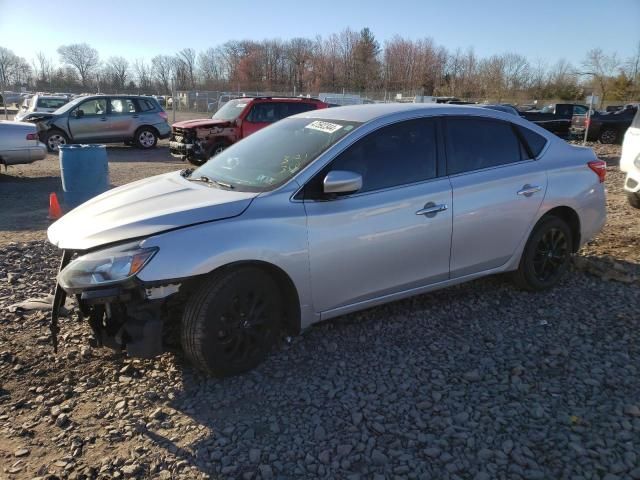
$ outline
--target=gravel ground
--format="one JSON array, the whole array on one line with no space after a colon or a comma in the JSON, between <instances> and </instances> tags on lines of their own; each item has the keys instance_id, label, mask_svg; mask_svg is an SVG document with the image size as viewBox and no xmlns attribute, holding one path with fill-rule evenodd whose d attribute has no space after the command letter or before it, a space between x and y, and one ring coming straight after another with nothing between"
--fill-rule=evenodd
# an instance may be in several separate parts
<instances>
[{"instance_id":1,"label":"gravel ground","mask_svg":"<svg viewBox=\"0 0 640 480\"><path fill-rule=\"evenodd\" d=\"M59 254L43 241L4 243L0 250L0 479L63 478L172 478L519 479L640 479L640 349L638 267L640 261L638 212L627 206L621 187L623 178L616 169L619 147L597 147L599 154L609 162L609 220L603 232L576 257L575 268L553 291L533 294L516 290L502 277L488 278L325 322L278 348L264 364L248 374L224 380L206 378L187 365L177 351L152 361L135 360L86 346L89 329L72 311L61 323L61 349L55 356L49 344L46 312L26 312L9 307L16 302L50 293ZM176 165L165 160L135 164L148 175ZM41 228L31 226L30 234L42 233Z\"/></svg>"}]
</instances>

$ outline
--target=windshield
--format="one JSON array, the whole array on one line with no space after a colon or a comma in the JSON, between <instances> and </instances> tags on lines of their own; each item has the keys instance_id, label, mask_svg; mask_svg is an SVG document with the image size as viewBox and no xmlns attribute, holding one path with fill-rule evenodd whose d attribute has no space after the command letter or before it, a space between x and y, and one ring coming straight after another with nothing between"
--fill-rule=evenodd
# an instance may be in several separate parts
<instances>
[{"instance_id":1,"label":"windshield","mask_svg":"<svg viewBox=\"0 0 640 480\"><path fill-rule=\"evenodd\" d=\"M317 120L306 118L289 118L280 121L249 136L221 152L191 174L191 178L196 179L203 176L215 181L230 185L234 189L257 192L269 191L283 184L316 158L321 153L357 127L362 123L333 120Z\"/></svg>"},{"instance_id":2,"label":"windshield","mask_svg":"<svg viewBox=\"0 0 640 480\"><path fill-rule=\"evenodd\" d=\"M228 121L237 119L251 99L247 98L248 99L241 99L231 100L225 103L220 109L216 111L212 117L212 119L216 119Z\"/></svg>"}]
</instances>

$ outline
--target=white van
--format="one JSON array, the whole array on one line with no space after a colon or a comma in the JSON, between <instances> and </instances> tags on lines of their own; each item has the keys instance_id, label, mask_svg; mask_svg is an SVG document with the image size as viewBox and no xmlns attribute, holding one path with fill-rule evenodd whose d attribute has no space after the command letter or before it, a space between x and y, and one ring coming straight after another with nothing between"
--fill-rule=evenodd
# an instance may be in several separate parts
<instances>
[{"instance_id":1,"label":"white van","mask_svg":"<svg viewBox=\"0 0 640 480\"><path fill-rule=\"evenodd\" d=\"M626 173L624 188L627 193L629 203L634 207L640 209L640 110L639 108L631 125L626 132L624 138L620 163L620 167L621 171Z\"/></svg>"}]
</instances>

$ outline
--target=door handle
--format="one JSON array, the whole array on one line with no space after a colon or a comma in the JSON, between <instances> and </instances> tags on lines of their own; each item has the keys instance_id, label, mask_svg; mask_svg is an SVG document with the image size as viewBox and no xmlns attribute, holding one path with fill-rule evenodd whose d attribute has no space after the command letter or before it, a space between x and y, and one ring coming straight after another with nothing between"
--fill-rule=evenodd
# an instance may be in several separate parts
<instances>
[{"instance_id":1,"label":"door handle","mask_svg":"<svg viewBox=\"0 0 640 480\"><path fill-rule=\"evenodd\" d=\"M541 187L533 185L527 184L522 187L522 189L517 192L517 194L522 196L529 197L541 190Z\"/></svg>"},{"instance_id":2,"label":"door handle","mask_svg":"<svg viewBox=\"0 0 640 480\"><path fill-rule=\"evenodd\" d=\"M132 118L139 118L139 115L133 115Z\"/></svg>"},{"instance_id":3,"label":"door handle","mask_svg":"<svg viewBox=\"0 0 640 480\"><path fill-rule=\"evenodd\" d=\"M423 215L429 218L435 217L439 212L446 211L449 207L445 204L441 204L437 205L433 202L428 202L423 208L414 213L417 215Z\"/></svg>"},{"instance_id":4,"label":"door handle","mask_svg":"<svg viewBox=\"0 0 640 480\"><path fill-rule=\"evenodd\" d=\"M100 121L105 122L107 119L104 117L103 116L100 120Z\"/></svg>"}]
</instances>

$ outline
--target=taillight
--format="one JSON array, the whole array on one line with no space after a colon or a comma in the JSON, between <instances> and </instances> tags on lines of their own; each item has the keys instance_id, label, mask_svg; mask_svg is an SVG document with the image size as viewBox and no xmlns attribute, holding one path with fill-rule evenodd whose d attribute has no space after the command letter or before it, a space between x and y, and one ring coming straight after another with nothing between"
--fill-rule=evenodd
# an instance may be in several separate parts
<instances>
[{"instance_id":1,"label":"taillight","mask_svg":"<svg viewBox=\"0 0 640 480\"><path fill-rule=\"evenodd\" d=\"M606 162L601 160L594 161L588 162L588 165L591 170L595 172L599 179L600 183L602 183L605 181L606 173Z\"/></svg>"},{"instance_id":2,"label":"taillight","mask_svg":"<svg viewBox=\"0 0 640 480\"><path fill-rule=\"evenodd\" d=\"M37 133L30 133L26 135L26 140L38 140L38 136Z\"/></svg>"},{"instance_id":3,"label":"taillight","mask_svg":"<svg viewBox=\"0 0 640 480\"><path fill-rule=\"evenodd\" d=\"M585 128L589 128L591 120L591 118L590 117L586 117L585 122L584 121Z\"/></svg>"},{"instance_id":4,"label":"taillight","mask_svg":"<svg viewBox=\"0 0 640 480\"><path fill-rule=\"evenodd\" d=\"M168 120L168 114L164 111L160 111L158 115L166 121Z\"/></svg>"}]
</instances>

